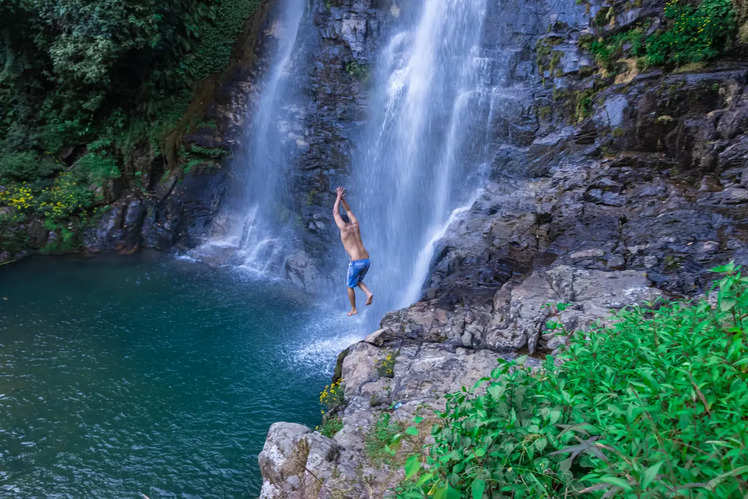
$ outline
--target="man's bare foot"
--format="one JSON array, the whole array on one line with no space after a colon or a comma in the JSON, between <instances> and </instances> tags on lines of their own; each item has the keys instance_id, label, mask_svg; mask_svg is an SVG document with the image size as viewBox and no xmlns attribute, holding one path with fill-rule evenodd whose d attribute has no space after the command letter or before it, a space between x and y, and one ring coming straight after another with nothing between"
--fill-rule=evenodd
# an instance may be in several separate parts
<instances>
[{"instance_id":1,"label":"man's bare foot","mask_svg":"<svg viewBox=\"0 0 748 499\"><path fill-rule=\"evenodd\" d=\"M373 300L373 294L369 294L367 297L365 304L366 306L371 305L371 304Z\"/></svg>"},{"instance_id":2,"label":"man's bare foot","mask_svg":"<svg viewBox=\"0 0 748 499\"><path fill-rule=\"evenodd\" d=\"M347 313L348 316L352 316L357 314L357 310L355 309L353 309Z\"/></svg>"}]
</instances>

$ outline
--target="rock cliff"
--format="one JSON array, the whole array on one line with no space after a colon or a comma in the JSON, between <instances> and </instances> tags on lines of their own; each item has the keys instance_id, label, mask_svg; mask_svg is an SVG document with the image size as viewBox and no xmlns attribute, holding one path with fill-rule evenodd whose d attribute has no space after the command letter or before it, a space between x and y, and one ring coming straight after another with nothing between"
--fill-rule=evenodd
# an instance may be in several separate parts
<instances>
[{"instance_id":1,"label":"rock cliff","mask_svg":"<svg viewBox=\"0 0 748 499\"><path fill-rule=\"evenodd\" d=\"M490 1L481 44L488 55L486 77L511 82L512 88L491 122L486 136L498 146L488 179L473 205L452 223L436 251L420 302L385 315L378 330L340 354L336 378L343 379L345 403L337 412L344 426L332 439L296 424L276 423L270 429L260 460L264 481L262 497L382 497L401 477L402 456L423 442L409 440L392 460L375 459L366 449L366 441L383 412L407 425L416 413L424 417L423 427L433 420L433 410L443 406L443 394L471 385L494 368L497 358L529 354L530 363L562 346L565 339L545 330L550 318L579 329L622 307L672 297L687 297L706 287L714 276L707 269L727 261L748 262L748 138L745 133L748 122L748 65L741 57L673 72L655 68L641 72L627 63L617 74L601 71L582 40L615 33L644 21L659 23L664 2L541 2L532 6L512 0ZM321 32L355 56L362 53L345 27L357 26L365 41L376 44L378 32L369 28L395 8L407 13L408 3L341 1L314 19ZM337 105L360 113L361 99L344 97ZM379 368L388 354L395 359L391 374ZM567 307L546 306L565 302Z\"/></svg>"}]
</instances>

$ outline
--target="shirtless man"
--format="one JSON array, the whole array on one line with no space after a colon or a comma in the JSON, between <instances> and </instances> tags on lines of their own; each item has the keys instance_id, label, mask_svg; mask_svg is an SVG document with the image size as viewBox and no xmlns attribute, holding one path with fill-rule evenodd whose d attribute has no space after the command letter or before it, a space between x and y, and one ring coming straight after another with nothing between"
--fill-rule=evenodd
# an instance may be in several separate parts
<instances>
[{"instance_id":1,"label":"shirtless man","mask_svg":"<svg viewBox=\"0 0 748 499\"><path fill-rule=\"evenodd\" d=\"M369 254L362 243L358 221L351 210L345 198L345 191L343 187L337 187L337 195L333 210L333 216L336 224L339 229L342 243L351 260L348 267L347 280L347 291L349 300L351 304L351 309L347 315L351 316L357 314L355 292L354 288L358 285L367 297L365 304L370 305L373 299L373 294L368 287L364 284L363 279L370 267ZM340 206L341 202L346 212L348 223L340 215Z\"/></svg>"}]
</instances>

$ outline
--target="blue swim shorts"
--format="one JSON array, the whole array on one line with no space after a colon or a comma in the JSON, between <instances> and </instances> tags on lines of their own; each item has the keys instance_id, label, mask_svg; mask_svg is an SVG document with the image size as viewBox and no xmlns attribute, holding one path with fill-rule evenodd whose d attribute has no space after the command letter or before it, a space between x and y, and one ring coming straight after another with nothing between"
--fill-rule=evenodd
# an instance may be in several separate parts
<instances>
[{"instance_id":1,"label":"blue swim shorts","mask_svg":"<svg viewBox=\"0 0 748 499\"><path fill-rule=\"evenodd\" d=\"M347 275L347 286L354 289L364 278L370 266L370 260L368 259L354 260L349 263Z\"/></svg>"}]
</instances>

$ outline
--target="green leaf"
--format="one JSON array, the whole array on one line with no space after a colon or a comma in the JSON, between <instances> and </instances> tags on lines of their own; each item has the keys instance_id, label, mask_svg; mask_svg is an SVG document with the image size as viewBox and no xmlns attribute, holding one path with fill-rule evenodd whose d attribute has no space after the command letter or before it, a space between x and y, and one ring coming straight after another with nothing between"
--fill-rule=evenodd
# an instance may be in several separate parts
<instances>
[{"instance_id":1,"label":"green leaf","mask_svg":"<svg viewBox=\"0 0 748 499\"><path fill-rule=\"evenodd\" d=\"M612 476L604 476L600 478L599 477L599 481L620 487L626 491L632 490L631 485L625 480L618 477Z\"/></svg>"},{"instance_id":2,"label":"green leaf","mask_svg":"<svg viewBox=\"0 0 748 499\"><path fill-rule=\"evenodd\" d=\"M428 493L429 496L433 496L436 499L447 499L447 493L448 487L442 484L434 484Z\"/></svg>"},{"instance_id":3,"label":"green leaf","mask_svg":"<svg viewBox=\"0 0 748 499\"><path fill-rule=\"evenodd\" d=\"M413 426L410 426L405 429L405 433L412 436L417 436L419 433L419 431L417 427Z\"/></svg>"},{"instance_id":4,"label":"green leaf","mask_svg":"<svg viewBox=\"0 0 748 499\"><path fill-rule=\"evenodd\" d=\"M497 383L498 384L493 384L488 387L487 390L491 397L498 400L505 391L505 388Z\"/></svg>"},{"instance_id":5,"label":"green leaf","mask_svg":"<svg viewBox=\"0 0 748 499\"><path fill-rule=\"evenodd\" d=\"M471 485L472 499L482 499L486 486L486 482L481 479L474 479Z\"/></svg>"},{"instance_id":6,"label":"green leaf","mask_svg":"<svg viewBox=\"0 0 748 499\"><path fill-rule=\"evenodd\" d=\"M426 473L422 475L421 475L418 481L417 480L417 485L420 487L427 483L429 481L434 477L434 473Z\"/></svg>"},{"instance_id":7,"label":"green leaf","mask_svg":"<svg viewBox=\"0 0 748 499\"><path fill-rule=\"evenodd\" d=\"M642 484L642 488L646 489L656 477L660 468L665 462L661 461L649 467L644 471L643 475Z\"/></svg>"},{"instance_id":8,"label":"green leaf","mask_svg":"<svg viewBox=\"0 0 748 499\"><path fill-rule=\"evenodd\" d=\"M734 262L730 262L730 263L709 269L710 272L719 273L733 273L735 269L735 265Z\"/></svg>"},{"instance_id":9,"label":"green leaf","mask_svg":"<svg viewBox=\"0 0 748 499\"><path fill-rule=\"evenodd\" d=\"M556 424L560 418L563 412L559 409L551 409L549 413L549 417L551 425L552 424Z\"/></svg>"},{"instance_id":10,"label":"green leaf","mask_svg":"<svg viewBox=\"0 0 748 499\"><path fill-rule=\"evenodd\" d=\"M411 455L406 461L404 466L405 472L405 479L407 480L414 476L418 471L421 467L421 462L418 455Z\"/></svg>"},{"instance_id":11,"label":"green leaf","mask_svg":"<svg viewBox=\"0 0 748 499\"><path fill-rule=\"evenodd\" d=\"M548 442L547 438L543 437L538 439L534 442L535 447L539 452L543 452L543 451L546 447L548 443Z\"/></svg>"},{"instance_id":12,"label":"green leaf","mask_svg":"<svg viewBox=\"0 0 748 499\"><path fill-rule=\"evenodd\" d=\"M462 498L462 494L458 490L454 488L450 485L448 485L447 488L446 495L446 499L460 499Z\"/></svg>"},{"instance_id":13,"label":"green leaf","mask_svg":"<svg viewBox=\"0 0 748 499\"><path fill-rule=\"evenodd\" d=\"M720 309L722 312L726 312L730 310L735 306L736 302L735 298L731 297L726 297L721 300L720 305Z\"/></svg>"},{"instance_id":14,"label":"green leaf","mask_svg":"<svg viewBox=\"0 0 748 499\"><path fill-rule=\"evenodd\" d=\"M420 416L417 416L413 418L413 422L417 424L421 423L424 419L424 418Z\"/></svg>"}]
</instances>

